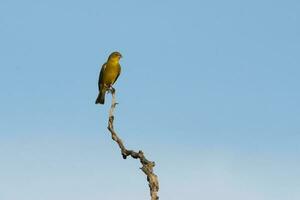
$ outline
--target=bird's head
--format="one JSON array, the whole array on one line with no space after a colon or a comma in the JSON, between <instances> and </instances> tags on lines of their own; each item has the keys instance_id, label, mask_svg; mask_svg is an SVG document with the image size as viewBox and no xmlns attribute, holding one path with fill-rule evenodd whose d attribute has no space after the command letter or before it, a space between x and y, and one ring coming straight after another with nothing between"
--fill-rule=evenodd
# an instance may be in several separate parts
<instances>
[{"instance_id":1,"label":"bird's head","mask_svg":"<svg viewBox=\"0 0 300 200\"><path fill-rule=\"evenodd\" d=\"M114 52L112 53L111 53L108 59L108 61L119 62L119 61L122 57L122 55L118 52Z\"/></svg>"}]
</instances>

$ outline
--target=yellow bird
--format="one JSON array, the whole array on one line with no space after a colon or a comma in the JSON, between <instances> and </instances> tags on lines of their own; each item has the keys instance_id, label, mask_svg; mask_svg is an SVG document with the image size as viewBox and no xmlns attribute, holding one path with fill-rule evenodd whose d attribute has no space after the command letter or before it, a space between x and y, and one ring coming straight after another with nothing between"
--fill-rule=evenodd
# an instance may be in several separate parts
<instances>
[{"instance_id":1,"label":"yellow bird","mask_svg":"<svg viewBox=\"0 0 300 200\"><path fill-rule=\"evenodd\" d=\"M121 72L121 67L119 63L119 62L122 57L122 55L118 52L112 52L108 58L107 62L103 64L100 72L98 84L99 92L99 94L97 98L95 103L98 104L104 104L105 100L105 94L108 89L113 85L119 76Z\"/></svg>"}]
</instances>

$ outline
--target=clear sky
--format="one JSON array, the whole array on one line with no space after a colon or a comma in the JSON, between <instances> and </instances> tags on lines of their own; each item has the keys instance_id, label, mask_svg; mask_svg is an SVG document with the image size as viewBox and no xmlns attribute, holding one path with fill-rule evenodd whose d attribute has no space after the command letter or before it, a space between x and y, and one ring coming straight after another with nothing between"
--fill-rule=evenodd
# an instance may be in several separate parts
<instances>
[{"instance_id":1,"label":"clear sky","mask_svg":"<svg viewBox=\"0 0 300 200\"><path fill-rule=\"evenodd\" d=\"M95 105L99 69L112 51L118 50L123 54L121 76L116 84L118 104L116 112L115 127L129 149L142 149L150 159L157 163L155 170L159 177L161 189L159 195L162 200L202 199L209 200L300 200L300 194L300 40L300 3L296 0L277 1L265 0L239 1L235 0L191 1L166 0L146 1L132 0L98 1L76 1L72 0L32 1L0 0L0 196L0 200L114 200L121 199L132 200L149 199L149 192L144 174L139 169L140 163L134 159L123 160L118 148L112 141L106 128L110 96L104 106Z\"/></svg>"}]
</instances>

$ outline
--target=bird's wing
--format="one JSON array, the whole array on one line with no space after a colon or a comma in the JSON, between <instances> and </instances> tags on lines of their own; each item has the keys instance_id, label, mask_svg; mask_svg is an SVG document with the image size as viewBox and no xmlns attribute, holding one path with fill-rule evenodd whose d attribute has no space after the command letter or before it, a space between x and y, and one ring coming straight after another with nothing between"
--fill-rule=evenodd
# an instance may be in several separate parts
<instances>
[{"instance_id":1,"label":"bird's wing","mask_svg":"<svg viewBox=\"0 0 300 200\"><path fill-rule=\"evenodd\" d=\"M114 84L118 78L121 72L121 67L119 67L119 71L118 74L115 79L113 83L111 84Z\"/></svg>"},{"instance_id":2,"label":"bird's wing","mask_svg":"<svg viewBox=\"0 0 300 200\"><path fill-rule=\"evenodd\" d=\"M106 66L106 64L105 62L102 66L99 76L98 85L99 92L101 89L101 83L103 78L103 74L105 70Z\"/></svg>"}]
</instances>

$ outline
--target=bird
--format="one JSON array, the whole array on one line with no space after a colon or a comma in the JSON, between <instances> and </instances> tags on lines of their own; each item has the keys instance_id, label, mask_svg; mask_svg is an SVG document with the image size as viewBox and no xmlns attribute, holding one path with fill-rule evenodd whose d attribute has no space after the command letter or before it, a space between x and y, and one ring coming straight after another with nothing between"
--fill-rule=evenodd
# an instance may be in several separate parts
<instances>
[{"instance_id":1,"label":"bird","mask_svg":"<svg viewBox=\"0 0 300 200\"><path fill-rule=\"evenodd\" d=\"M109 90L116 81L118 78L121 72L121 67L119 62L122 57L121 53L120 53L116 51L116 52L111 53L108 58L106 63L103 64L99 75L98 85L99 93L97 98L95 102L95 104L104 104L105 102L105 95L107 90Z\"/></svg>"}]
</instances>

